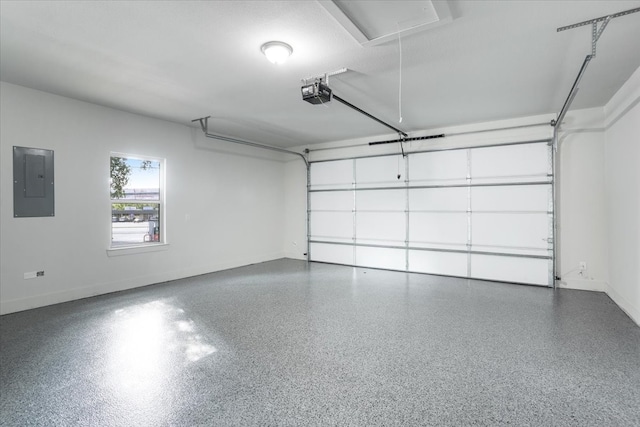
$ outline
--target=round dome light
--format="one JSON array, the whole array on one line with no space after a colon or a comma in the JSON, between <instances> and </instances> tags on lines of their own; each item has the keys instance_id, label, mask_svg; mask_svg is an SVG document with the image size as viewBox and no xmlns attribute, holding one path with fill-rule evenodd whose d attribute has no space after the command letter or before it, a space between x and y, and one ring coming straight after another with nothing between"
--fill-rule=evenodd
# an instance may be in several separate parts
<instances>
[{"instance_id":1,"label":"round dome light","mask_svg":"<svg viewBox=\"0 0 640 427\"><path fill-rule=\"evenodd\" d=\"M287 58L291 55L293 51L292 47L288 44L283 42L277 41L272 41L265 43L261 46L261 50L266 57L271 62L275 64L281 64L285 62Z\"/></svg>"}]
</instances>

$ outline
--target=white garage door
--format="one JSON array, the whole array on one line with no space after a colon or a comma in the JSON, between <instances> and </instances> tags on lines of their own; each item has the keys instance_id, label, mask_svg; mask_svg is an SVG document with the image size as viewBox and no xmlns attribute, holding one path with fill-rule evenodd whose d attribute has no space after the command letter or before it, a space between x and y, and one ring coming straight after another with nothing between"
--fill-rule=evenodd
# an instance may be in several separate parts
<instances>
[{"instance_id":1,"label":"white garage door","mask_svg":"<svg viewBox=\"0 0 640 427\"><path fill-rule=\"evenodd\" d=\"M407 154L406 158L396 155L316 162L312 162L309 177L309 216L310 260L358 266L549 286L553 285L553 170L551 144L547 141Z\"/></svg>"}]
</instances>

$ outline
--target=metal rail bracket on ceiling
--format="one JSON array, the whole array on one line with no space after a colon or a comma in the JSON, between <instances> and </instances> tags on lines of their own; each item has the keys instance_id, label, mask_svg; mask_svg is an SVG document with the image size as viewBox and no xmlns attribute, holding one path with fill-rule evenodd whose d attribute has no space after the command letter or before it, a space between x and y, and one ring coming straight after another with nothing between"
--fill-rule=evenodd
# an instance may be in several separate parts
<instances>
[{"instance_id":1,"label":"metal rail bracket on ceiling","mask_svg":"<svg viewBox=\"0 0 640 427\"><path fill-rule=\"evenodd\" d=\"M557 131L563 120L579 89L579 84L583 76L590 61L596 57L596 52L597 42L609 23L612 19L638 12L640 12L640 8L636 8L609 15L593 19L562 27L557 28L557 32L559 32L588 25L592 26L591 54L587 55L561 110L556 120L552 120L550 123L554 128L554 146L557 151ZM601 23L599 27L597 23Z\"/></svg>"},{"instance_id":2,"label":"metal rail bracket on ceiling","mask_svg":"<svg viewBox=\"0 0 640 427\"><path fill-rule=\"evenodd\" d=\"M239 139L226 136L209 133L208 128L208 120L211 116L204 117L192 120L192 122L199 122L204 135L209 138L221 140L233 143L255 147L299 156L304 161L307 168L309 167L309 163L304 154L297 152L277 147L244 140Z\"/></svg>"}]
</instances>

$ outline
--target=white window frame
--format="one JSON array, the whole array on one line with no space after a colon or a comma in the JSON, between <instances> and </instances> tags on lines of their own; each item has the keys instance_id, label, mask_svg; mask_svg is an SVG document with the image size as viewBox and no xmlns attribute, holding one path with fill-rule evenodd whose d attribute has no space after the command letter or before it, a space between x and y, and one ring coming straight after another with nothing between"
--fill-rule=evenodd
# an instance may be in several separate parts
<instances>
[{"instance_id":1,"label":"white window frame","mask_svg":"<svg viewBox=\"0 0 640 427\"><path fill-rule=\"evenodd\" d=\"M129 159L154 161L160 163L159 186L160 186L158 199L149 200L149 203L159 203L158 213L160 220L160 232L159 241L142 242L129 245L124 245L112 246L113 224L112 220L114 203L132 203L132 201L125 201L111 198L110 186L108 191L109 207L109 213L107 217L109 221L107 254L110 256L115 256L147 252L153 252L167 249L168 244L167 237L166 196L166 159L158 157L152 156L118 152L110 152L109 157L109 165L112 157L120 157ZM111 176L109 170L109 183Z\"/></svg>"}]
</instances>

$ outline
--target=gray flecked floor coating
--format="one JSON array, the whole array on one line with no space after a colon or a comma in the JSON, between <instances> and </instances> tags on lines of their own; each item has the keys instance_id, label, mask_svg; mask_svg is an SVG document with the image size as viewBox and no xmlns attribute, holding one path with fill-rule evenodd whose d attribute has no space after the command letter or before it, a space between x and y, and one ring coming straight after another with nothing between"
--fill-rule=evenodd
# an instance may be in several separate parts
<instances>
[{"instance_id":1,"label":"gray flecked floor coating","mask_svg":"<svg viewBox=\"0 0 640 427\"><path fill-rule=\"evenodd\" d=\"M493 283L284 260L280 260L0 317L1 426L114 426L309 425L566 426L640 426L640 330L605 294Z\"/></svg>"}]
</instances>

